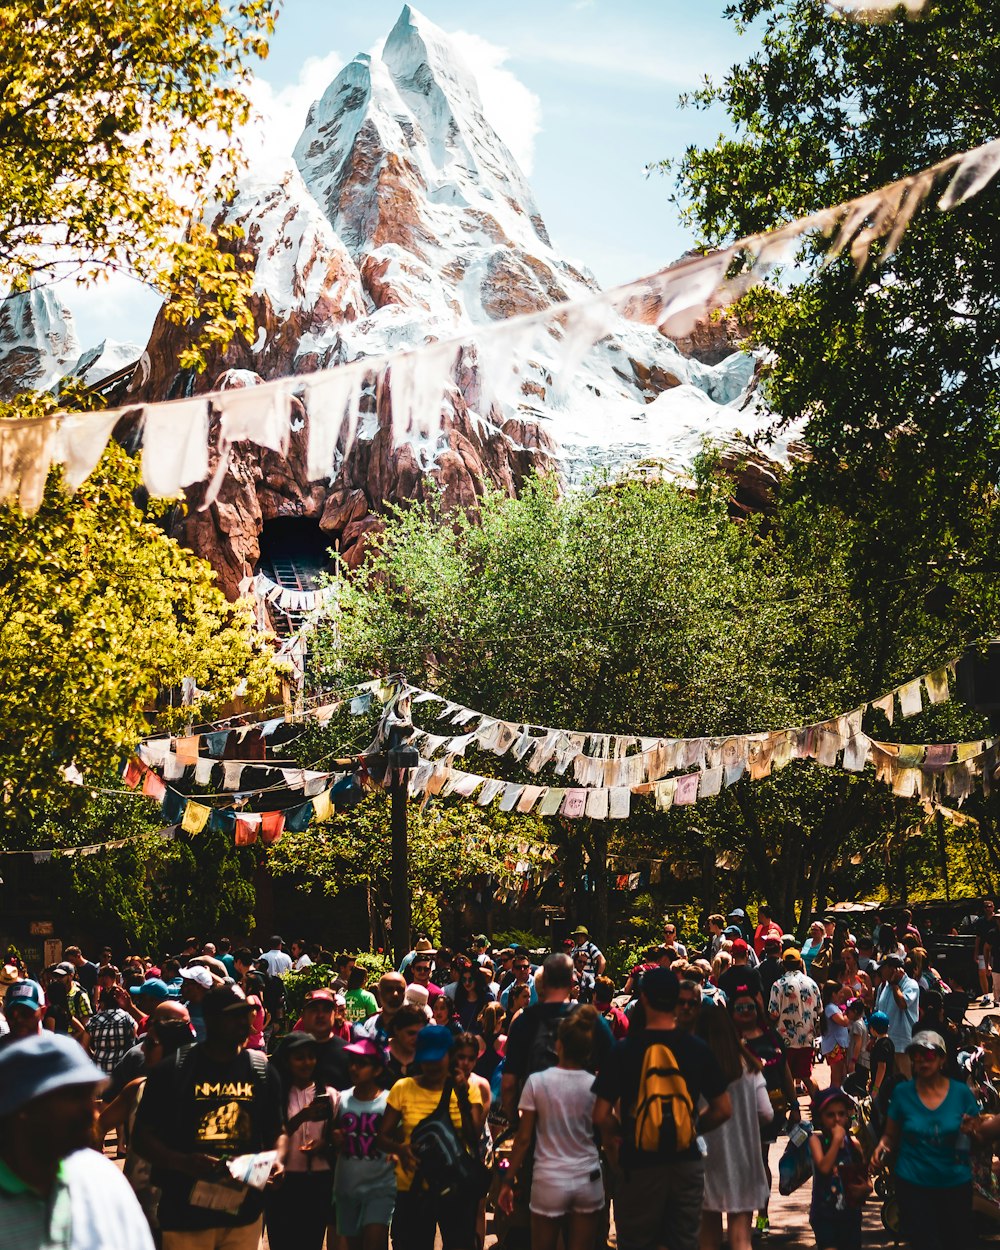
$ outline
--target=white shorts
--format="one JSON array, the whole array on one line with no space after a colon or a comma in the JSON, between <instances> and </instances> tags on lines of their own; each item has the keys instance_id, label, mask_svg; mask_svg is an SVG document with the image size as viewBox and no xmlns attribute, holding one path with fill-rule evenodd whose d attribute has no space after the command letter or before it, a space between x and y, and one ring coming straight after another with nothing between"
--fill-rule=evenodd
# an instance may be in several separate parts
<instances>
[{"instance_id":1,"label":"white shorts","mask_svg":"<svg viewBox=\"0 0 1000 1250\"><path fill-rule=\"evenodd\" d=\"M599 1166L595 1163L594 1171L598 1173L597 1178L565 1176L549 1178L535 1174L532 1179L529 1208L532 1213L547 1218L561 1218L569 1213L587 1214L602 1211L606 1203L603 1180Z\"/></svg>"},{"instance_id":2,"label":"white shorts","mask_svg":"<svg viewBox=\"0 0 1000 1250\"><path fill-rule=\"evenodd\" d=\"M982 971L986 970L985 956L981 955L977 957L977 961L978 969Z\"/></svg>"}]
</instances>

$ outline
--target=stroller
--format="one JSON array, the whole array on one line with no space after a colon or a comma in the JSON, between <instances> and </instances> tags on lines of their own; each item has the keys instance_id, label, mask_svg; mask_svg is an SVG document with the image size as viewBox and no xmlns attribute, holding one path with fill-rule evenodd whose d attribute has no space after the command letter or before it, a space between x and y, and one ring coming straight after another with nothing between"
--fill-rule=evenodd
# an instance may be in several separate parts
<instances>
[{"instance_id":1,"label":"stroller","mask_svg":"<svg viewBox=\"0 0 1000 1250\"><path fill-rule=\"evenodd\" d=\"M882 1134L883 1118L878 1106L870 1095L866 1094L856 1099L856 1123L857 1135L866 1163L870 1164L874 1151ZM884 1229L893 1235L894 1244L899 1244L901 1223L898 1203L895 1192L894 1178L889 1165L885 1164L873 1175L874 1191L881 1204L880 1216Z\"/></svg>"}]
</instances>

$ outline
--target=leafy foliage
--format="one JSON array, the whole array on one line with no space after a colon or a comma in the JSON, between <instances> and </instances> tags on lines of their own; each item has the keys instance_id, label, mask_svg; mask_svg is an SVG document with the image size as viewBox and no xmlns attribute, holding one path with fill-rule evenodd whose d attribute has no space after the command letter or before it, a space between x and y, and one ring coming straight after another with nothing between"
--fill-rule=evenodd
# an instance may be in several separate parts
<instances>
[{"instance_id":1,"label":"leafy foliage","mask_svg":"<svg viewBox=\"0 0 1000 1250\"><path fill-rule=\"evenodd\" d=\"M951 213L922 212L890 258L877 249L878 264L857 280L849 257L823 267L824 240L806 249L789 280L750 295L740 310L772 361L766 391L783 420L802 421L812 458L795 473L792 486L812 505L811 524L850 524L851 586L884 633L893 628L893 595L880 592L879 581L908 578L909 603L929 592L964 631L975 627L962 576L971 570L990 575L998 530L995 490L1000 464L997 357L1000 232L996 183ZM859 194L994 138L1000 90L992 68L1000 52L1000 33L987 4L932 0L918 21L875 25L837 21L811 0L740 0L729 5L726 16L760 35L760 50L691 98L696 106L722 106L735 133L706 147L689 149L678 170L678 192L707 244L726 241Z\"/></svg>"},{"instance_id":2,"label":"leafy foliage","mask_svg":"<svg viewBox=\"0 0 1000 1250\"><path fill-rule=\"evenodd\" d=\"M73 497L64 492L56 474L51 473L41 510L30 519L15 509L3 509L0 527L0 666L5 694L0 713L0 775L4 781L3 816L7 846L30 843L46 819L79 810L89 793L64 784L61 770L75 764L87 777L101 773L150 729L149 715L161 698L160 724L171 727L199 717L214 703L225 701L245 678L250 698L264 698L274 679L272 660L255 633L249 612L228 602L215 585L212 569L171 539L137 507L132 496L138 485L137 466L119 446L111 445L97 470ZM181 710L180 688L185 677L210 693Z\"/></svg>"},{"instance_id":3,"label":"leafy foliage","mask_svg":"<svg viewBox=\"0 0 1000 1250\"><path fill-rule=\"evenodd\" d=\"M0 37L3 89L0 93L0 273L15 290L73 269L84 282L115 269L129 272L168 295L167 315L181 323L194 317L198 340L182 363L186 368L204 363L205 346L253 329L247 306L251 276L240 265L239 252L203 226L188 227L189 215L209 197L226 197L240 160L236 133L251 113L246 90L252 59L266 56L277 7L275 0L243 0L231 5L184 0L166 7L153 0L109 0L99 5L48 0L13 0L5 5Z\"/></svg>"}]
</instances>

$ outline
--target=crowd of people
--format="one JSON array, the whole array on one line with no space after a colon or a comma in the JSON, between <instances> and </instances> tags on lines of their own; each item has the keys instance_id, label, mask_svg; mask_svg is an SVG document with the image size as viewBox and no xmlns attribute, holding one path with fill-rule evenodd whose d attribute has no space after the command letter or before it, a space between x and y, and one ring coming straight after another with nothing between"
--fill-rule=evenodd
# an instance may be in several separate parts
<instances>
[{"instance_id":1,"label":"crowd of people","mask_svg":"<svg viewBox=\"0 0 1000 1250\"><path fill-rule=\"evenodd\" d=\"M762 906L752 927L742 909L708 916L706 937L681 934L672 922L617 985L584 925L547 955L521 946L494 949L483 934L458 951L436 947L425 937L370 989L356 958L273 938L266 949L191 939L169 959L88 960L77 946L35 978L12 955L0 974L5 987L0 1040L0 1246L257 1250L264 1228L272 1250L388 1250L432 1250L439 1232L445 1250L483 1250L488 1194L502 1240L540 1250L595 1250L613 1219L620 1250L715 1250L726 1235L731 1250L745 1250L769 1232L770 1146L810 1108L813 1182L810 1221L819 1250L847 1250L862 1244L861 1214L872 1170L892 1166L905 1234L917 1250L972 1244L970 1150L1000 1135L1000 1118L985 1116L959 1075L957 1024L946 979L935 969L909 914L856 936L835 916L816 919L800 943ZM857 1099L869 1100L879 1142L869 1160L851 1127ZM315 963L331 968L325 983L296 995L294 978ZM996 919L977 929L977 956L990 968Z\"/></svg>"}]
</instances>

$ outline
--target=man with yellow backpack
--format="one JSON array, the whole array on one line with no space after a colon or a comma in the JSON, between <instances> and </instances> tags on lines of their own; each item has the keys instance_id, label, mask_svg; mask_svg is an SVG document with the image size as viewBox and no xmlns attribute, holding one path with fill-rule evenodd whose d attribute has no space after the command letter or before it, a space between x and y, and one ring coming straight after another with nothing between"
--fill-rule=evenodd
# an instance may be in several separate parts
<instances>
[{"instance_id":1,"label":"man with yellow backpack","mask_svg":"<svg viewBox=\"0 0 1000 1250\"><path fill-rule=\"evenodd\" d=\"M639 989L640 1018L646 1023L617 1044L595 1078L594 1125L599 1129L615 1181L613 1196L619 1250L650 1250L667 1246L674 1250L697 1250L704 1189L704 1144L701 1136L725 1122L733 1113L724 1075L705 1042L677 1028L675 1014L680 981L670 969L657 967L644 972ZM702 1097L708 1105L699 1115L697 1109Z\"/></svg>"}]
</instances>

